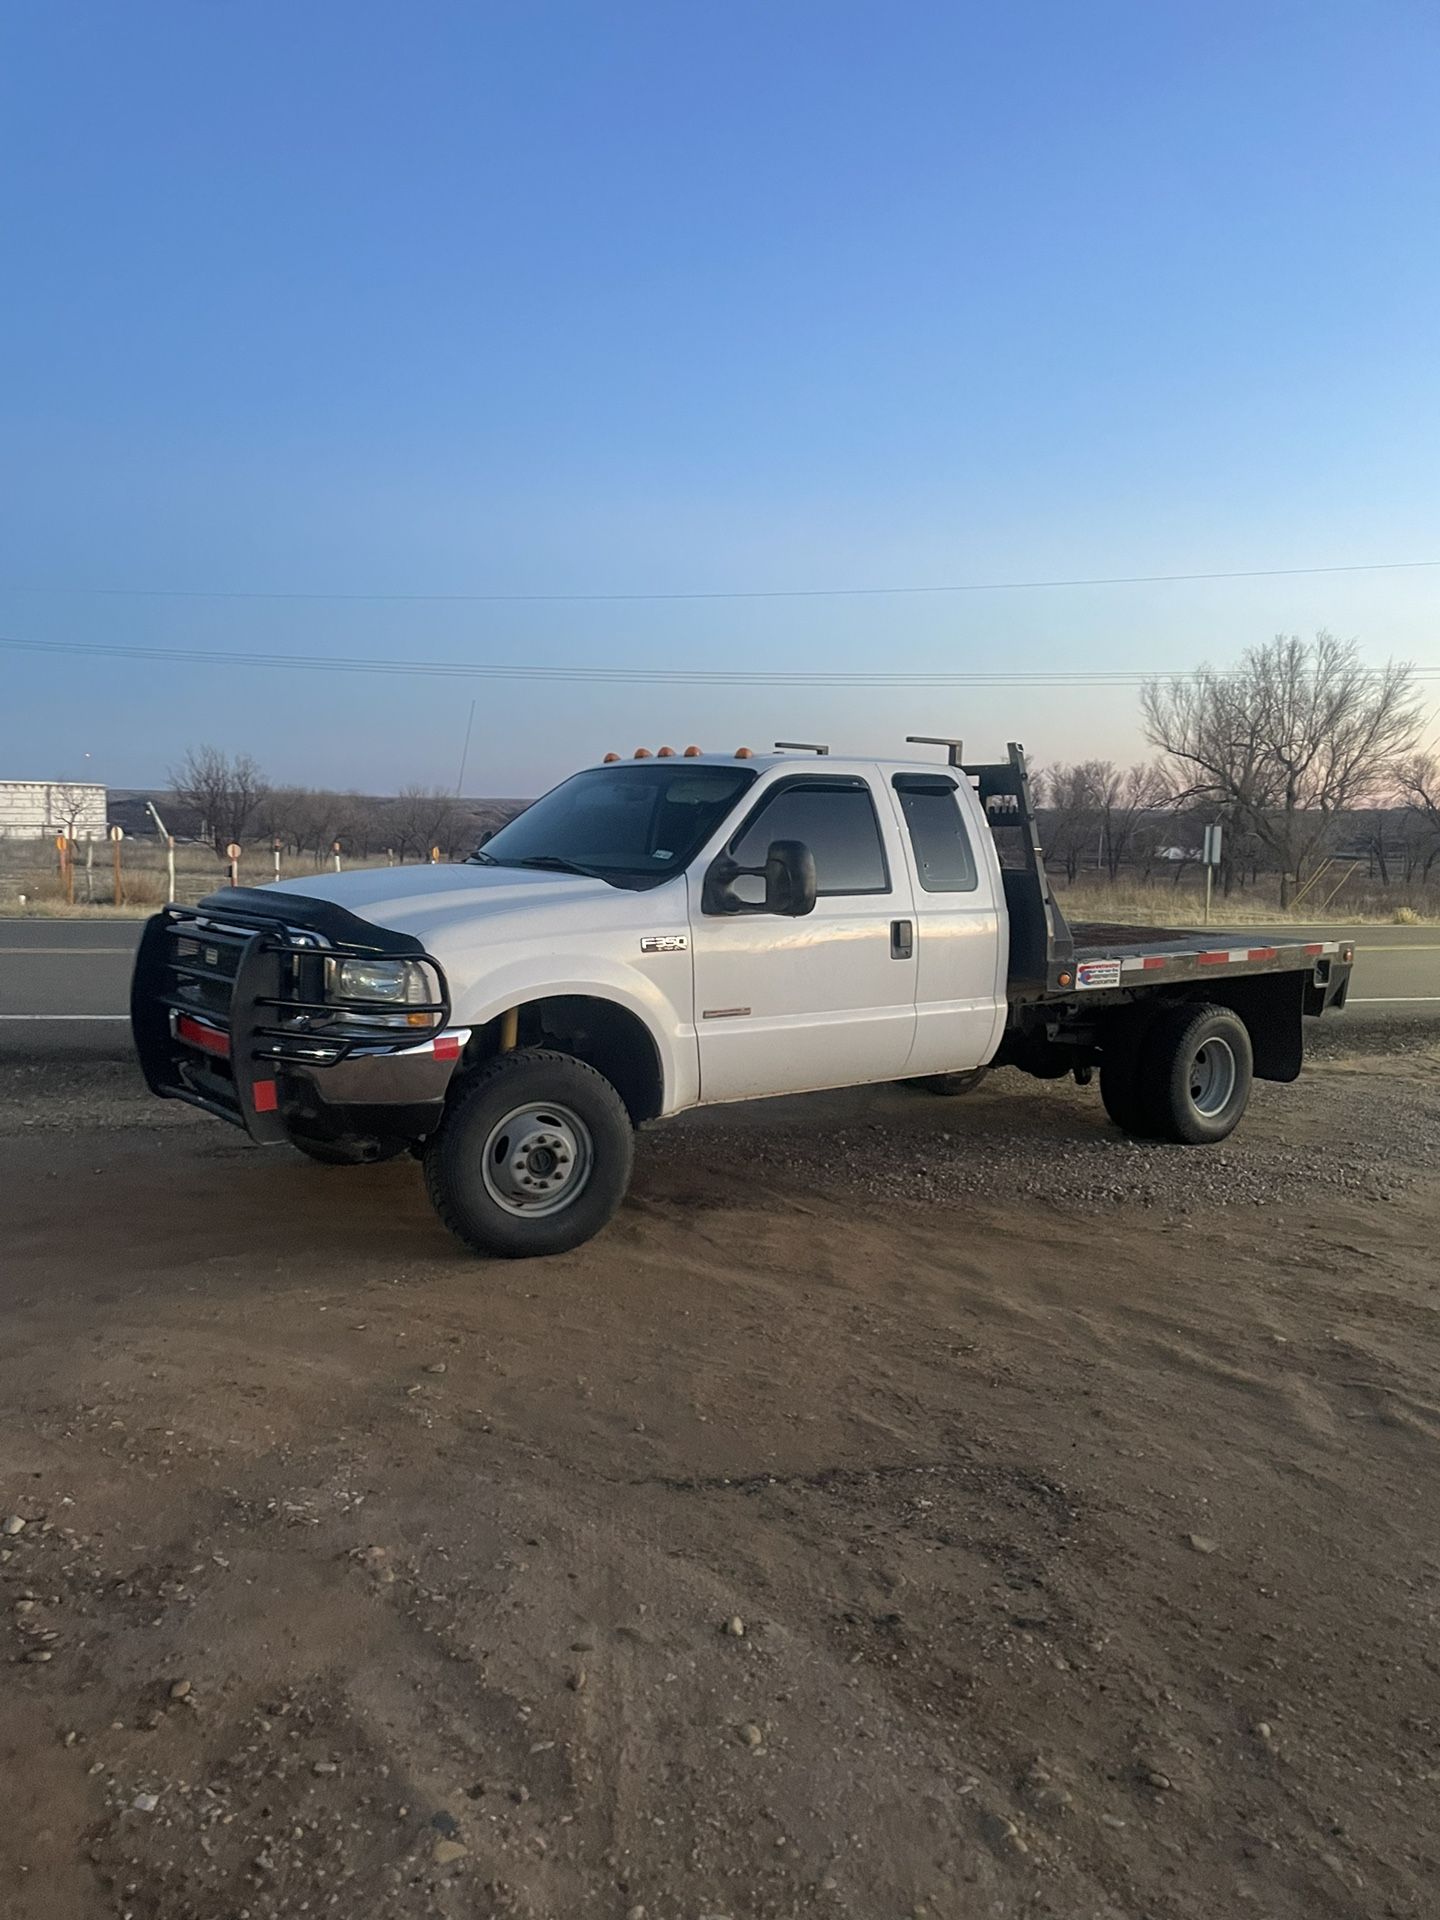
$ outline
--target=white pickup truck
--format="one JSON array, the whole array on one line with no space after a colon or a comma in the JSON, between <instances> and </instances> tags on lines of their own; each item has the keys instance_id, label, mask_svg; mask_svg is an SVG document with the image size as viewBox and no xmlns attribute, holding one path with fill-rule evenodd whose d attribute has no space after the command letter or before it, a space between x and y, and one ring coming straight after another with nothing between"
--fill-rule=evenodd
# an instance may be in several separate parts
<instances>
[{"instance_id":1,"label":"white pickup truck","mask_svg":"<svg viewBox=\"0 0 1440 1920\"><path fill-rule=\"evenodd\" d=\"M511 1256L557 1254L595 1235L619 1207L631 1173L634 1128L699 1105L902 1078L953 1094L995 1066L1087 1083L1096 1067L1107 1115L1128 1136L1198 1145L1225 1138L1244 1112L1253 1076L1291 1081L1302 1067L1302 1018L1344 1004L1353 956L1351 946L1065 923L1047 884L1021 749L995 764L964 766L954 745L945 764L832 758L826 751L725 756L663 750L582 770L524 811L463 864L362 870L210 895L197 909L170 905L147 925L132 987L132 1030L150 1088L240 1125L259 1144L289 1143L319 1161L349 1165L417 1152L439 1217L475 1252Z\"/></svg>"}]
</instances>

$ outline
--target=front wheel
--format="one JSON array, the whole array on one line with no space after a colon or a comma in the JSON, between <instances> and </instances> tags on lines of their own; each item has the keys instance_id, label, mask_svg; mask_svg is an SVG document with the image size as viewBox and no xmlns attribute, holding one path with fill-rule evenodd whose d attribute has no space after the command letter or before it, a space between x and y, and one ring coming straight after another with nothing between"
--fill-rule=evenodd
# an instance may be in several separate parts
<instances>
[{"instance_id":1,"label":"front wheel","mask_svg":"<svg viewBox=\"0 0 1440 1920\"><path fill-rule=\"evenodd\" d=\"M510 1258L544 1256L571 1250L599 1232L619 1207L628 1185L633 1162L633 1128L627 1111L614 1087L598 1071L567 1055L542 1049L522 1049L497 1056L475 1071L458 1090L442 1124L425 1148L424 1165L428 1193L440 1219L472 1252Z\"/></svg>"}]
</instances>

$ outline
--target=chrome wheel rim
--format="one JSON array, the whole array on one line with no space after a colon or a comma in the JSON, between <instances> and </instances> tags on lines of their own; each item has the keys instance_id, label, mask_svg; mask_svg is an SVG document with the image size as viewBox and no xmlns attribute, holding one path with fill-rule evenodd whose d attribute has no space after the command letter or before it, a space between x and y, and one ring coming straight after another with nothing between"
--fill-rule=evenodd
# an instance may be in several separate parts
<instances>
[{"instance_id":1,"label":"chrome wheel rim","mask_svg":"<svg viewBox=\"0 0 1440 1920\"><path fill-rule=\"evenodd\" d=\"M1188 1077L1190 1098L1197 1112L1206 1118L1214 1118L1223 1113L1233 1094L1237 1079L1237 1066L1234 1052L1230 1044L1222 1038L1210 1037L1197 1049L1191 1060Z\"/></svg>"},{"instance_id":2,"label":"chrome wheel rim","mask_svg":"<svg viewBox=\"0 0 1440 1920\"><path fill-rule=\"evenodd\" d=\"M530 1104L513 1109L492 1127L485 1144L482 1166L485 1189L497 1205L511 1215L536 1219L555 1214L573 1203L588 1182L593 1164L593 1145L587 1125L570 1108L552 1103Z\"/></svg>"}]
</instances>

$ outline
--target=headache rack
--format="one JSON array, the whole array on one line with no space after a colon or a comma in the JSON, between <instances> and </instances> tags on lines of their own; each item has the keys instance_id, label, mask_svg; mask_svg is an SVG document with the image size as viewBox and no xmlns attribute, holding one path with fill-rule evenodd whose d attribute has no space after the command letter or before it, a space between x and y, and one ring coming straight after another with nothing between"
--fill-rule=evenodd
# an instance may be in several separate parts
<instances>
[{"instance_id":1,"label":"headache rack","mask_svg":"<svg viewBox=\"0 0 1440 1920\"><path fill-rule=\"evenodd\" d=\"M1008 985L1011 996L1042 993L1074 957L1074 938L1049 885L1023 747L1010 742L1005 762L964 765L960 768L975 789L986 815L1000 860L1010 930ZM952 765L958 762L958 750L952 757Z\"/></svg>"},{"instance_id":2,"label":"headache rack","mask_svg":"<svg viewBox=\"0 0 1440 1920\"><path fill-rule=\"evenodd\" d=\"M278 1076L286 1066L328 1066L361 1049L425 1044L443 1027L450 1011L445 1000L404 1004L403 1012L424 1019L412 1029L371 1027L338 1032L334 1024L339 1005L324 993L326 961L376 957L425 959L444 988L442 974L415 938L372 926L329 902L232 888L209 897L195 909L170 905L148 923L137 954L130 1012L136 1047L148 1085L159 1096L179 1099L244 1128L258 1141L285 1139ZM397 1013L396 1002L345 998L342 1011L359 1019Z\"/></svg>"}]
</instances>

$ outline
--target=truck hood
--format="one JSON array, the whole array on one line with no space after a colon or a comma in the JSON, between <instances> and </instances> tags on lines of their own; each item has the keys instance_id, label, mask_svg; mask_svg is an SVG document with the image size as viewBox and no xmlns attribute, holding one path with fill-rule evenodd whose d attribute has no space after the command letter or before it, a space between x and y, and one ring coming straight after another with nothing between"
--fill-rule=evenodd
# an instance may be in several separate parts
<instances>
[{"instance_id":1,"label":"truck hood","mask_svg":"<svg viewBox=\"0 0 1440 1920\"><path fill-rule=\"evenodd\" d=\"M450 932L461 933L468 946L479 918L488 923L521 912L530 920L546 909L556 909L568 920L580 906L593 913L601 902L609 911L622 902L637 902L642 896L589 877L530 869L459 865L416 865L302 877L268 885L263 891L329 901L378 926L413 935L440 958Z\"/></svg>"}]
</instances>

